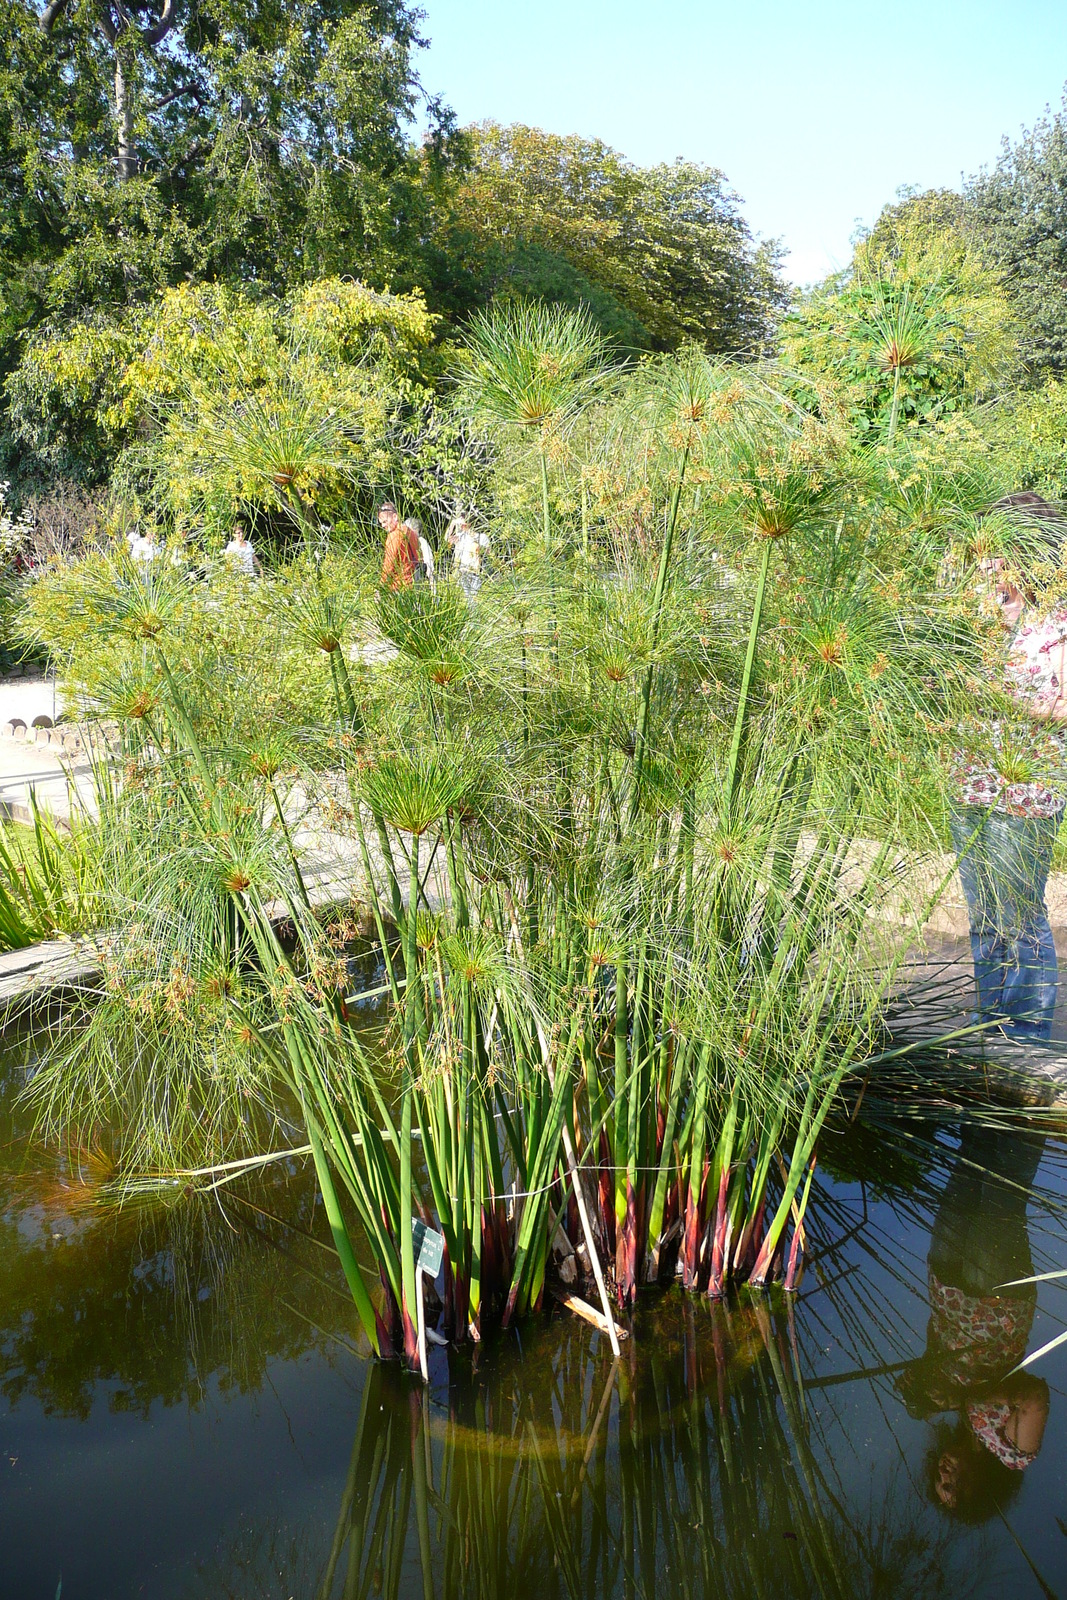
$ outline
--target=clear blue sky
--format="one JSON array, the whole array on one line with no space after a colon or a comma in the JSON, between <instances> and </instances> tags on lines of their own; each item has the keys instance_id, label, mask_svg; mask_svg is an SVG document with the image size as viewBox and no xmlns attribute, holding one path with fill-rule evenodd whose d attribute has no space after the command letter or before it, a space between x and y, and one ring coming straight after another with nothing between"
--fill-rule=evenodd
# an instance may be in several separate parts
<instances>
[{"instance_id":1,"label":"clear blue sky","mask_svg":"<svg viewBox=\"0 0 1067 1600\"><path fill-rule=\"evenodd\" d=\"M959 186L960 177L996 160L1002 137L1036 121L1048 103L1058 107L1067 73L1067 0L732 0L660 0L659 5L622 0L423 0L430 45L419 66L426 88L441 92L465 123L489 118L600 137L639 164L682 156L719 166L745 201L745 214L756 233L781 237L788 248L787 274L803 284L849 259L849 239L858 221L871 223L900 185Z\"/></svg>"}]
</instances>

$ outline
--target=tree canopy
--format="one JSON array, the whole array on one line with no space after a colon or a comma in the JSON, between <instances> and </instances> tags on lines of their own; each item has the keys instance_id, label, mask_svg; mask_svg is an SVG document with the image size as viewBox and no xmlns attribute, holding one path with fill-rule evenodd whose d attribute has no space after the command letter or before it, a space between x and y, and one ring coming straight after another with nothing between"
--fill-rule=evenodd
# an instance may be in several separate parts
<instances>
[{"instance_id":1,"label":"tree canopy","mask_svg":"<svg viewBox=\"0 0 1067 1600\"><path fill-rule=\"evenodd\" d=\"M766 349L787 297L778 274L778 248L773 241L757 246L741 214L739 201L719 169L682 160L642 169L599 140L549 134L538 128L487 122L468 130L469 165L451 190L438 240L451 265L449 291L461 310L490 297L522 295L534 281L544 297L567 303L583 301L608 333L623 343L665 350L691 339L713 352L758 353Z\"/></svg>"},{"instance_id":2,"label":"tree canopy","mask_svg":"<svg viewBox=\"0 0 1067 1600\"><path fill-rule=\"evenodd\" d=\"M282 364L302 296L321 285L324 306L345 282L367 314L424 318L405 373L405 419L437 437L433 394L469 321L498 302L540 302L586 312L618 353L667 352L687 344L744 359L774 354L838 394L862 432L938 422L972 402L1009 396L1067 375L1067 103L1003 149L999 162L955 191L903 192L857 245L851 266L799 300L783 284L778 242L756 240L721 169L684 159L641 167L601 140L488 121L465 129L419 79L421 11L409 0L7 0L0 18L0 480L10 480L13 503L62 483L102 484L120 459L125 473L161 402L130 394L146 341L176 339L183 308L276 330ZM1062 477L1059 448L1036 410L1025 426L1042 442L1032 470L1047 485ZM379 338L371 367L389 354Z\"/></svg>"},{"instance_id":3,"label":"tree canopy","mask_svg":"<svg viewBox=\"0 0 1067 1600\"><path fill-rule=\"evenodd\" d=\"M384 276L404 258L409 190L422 180L408 134L422 92L413 66L417 13L402 0L244 0L157 0L125 6L113 1L51 0L45 11L16 0L4 8L0 102L3 106L3 249L20 294L46 313L128 301L179 275L228 278L278 289L311 277L369 267ZM429 153L441 152L451 121L436 102L429 102Z\"/></svg>"},{"instance_id":4,"label":"tree canopy","mask_svg":"<svg viewBox=\"0 0 1067 1600\"><path fill-rule=\"evenodd\" d=\"M180 282L221 281L252 295L285 294L293 285L347 273L384 288L393 280L410 288L428 193L447 163L452 120L437 100L424 98L415 68L418 12L403 0L174 0L51 0L43 10L29 0L12 0L0 10L0 376L10 373L38 328L46 340L89 317L106 320ZM420 152L409 135L420 105L429 127ZM6 453L13 462L18 479L19 452L8 431Z\"/></svg>"},{"instance_id":5,"label":"tree canopy","mask_svg":"<svg viewBox=\"0 0 1067 1600\"><path fill-rule=\"evenodd\" d=\"M1037 121L1014 145L1005 139L997 165L971 179L965 190L964 220L992 264L998 269L1020 319L1022 352L1033 381L1067 373L1067 96L1061 109Z\"/></svg>"},{"instance_id":6,"label":"tree canopy","mask_svg":"<svg viewBox=\"0 0 1067 1600\"><path fill-rule=\"evenodd\" d=\"M238 510L298 529L313 509L334 521L377 492L387 492L400 503L448 511L458 494L471 495L479 470L460 426L438 411L419 367L438 323L418 290L402 295L379 292L350 279L316 279L279 300L219 284L178 285L115 317L82 319L32 343L8 385L11 428L24 457L24 476L34 472L38 480L109 484L117 497L186 530L226 529Z\"/></svg>"},{"instance_id":7,"label":"tree canopy","mask_svg":"<svg viewBox=\"0 0 1067 1600\"><path fill-rule=\"evenodd\" d=\"M885 207L872 231L858 240L850 266L805 297L783 324L783 352L789 364L841 384L860 429L881 428L892 434L901 423L937 422L964 404L988 397L1012 376L1018 364L1017 321L999 273L990 266L963 226L963 200L950 192L907 194L897 205Z\"/></svg>"}]
</instances>

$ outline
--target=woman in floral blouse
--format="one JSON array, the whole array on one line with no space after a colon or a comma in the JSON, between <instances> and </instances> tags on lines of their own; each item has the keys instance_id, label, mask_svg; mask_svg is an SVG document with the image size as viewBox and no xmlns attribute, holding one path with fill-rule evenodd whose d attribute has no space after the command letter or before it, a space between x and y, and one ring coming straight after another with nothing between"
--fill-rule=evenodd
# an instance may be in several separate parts
<instances>
[{"instance_id":1,"label":"woman in floral blouse","mask_svg":"<svg viewBox=\"0 0 1067 1600\"><path fill-rule=\"evenodd\" d=\"M982 563L993 583L1002 624L1011 635L1004 666L1004 687L1019 712L992 723L981 748L961 756L958 800L950 824L969 914L979 1021L999 1021L1005 1034L1016 1040L1049 1040L1058 984L1057 958L1044 898L1052 851L1067 800L1067 606L1043 612L1010 581L1002 559ZM1057 512L1036 494L1024 493L1007 496L993 508L1039 528L1047 555L1057 556L1065 528Z\"/></svg>"}]
</instances>

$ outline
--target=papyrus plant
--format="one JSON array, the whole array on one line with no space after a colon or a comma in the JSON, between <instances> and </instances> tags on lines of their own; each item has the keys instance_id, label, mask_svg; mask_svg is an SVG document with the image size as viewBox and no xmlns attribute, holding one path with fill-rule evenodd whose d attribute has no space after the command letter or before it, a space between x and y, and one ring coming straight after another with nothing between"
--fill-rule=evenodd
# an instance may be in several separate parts
<instances>
[{"instance_id":1,"label":"papyrus plant","mask_svg":"<svg viewBox=\"0 0 1067 1600\"><path fill-rule=\"evenodd\" d=\"M350 886L368 903L389 998L390 1024L374 1047L344 1015L339 978L307 900L304 837L288 820L296 795L260 747L257 825L233 828L232 759L211 712L214 688L189 669L194 611L151 579L118 569L93 614L127 640L129 664L151 672L151 704L139 714L146 773L220 887L240 978L223 1003L267 1077L282 1086L305 1123L334 1238L360 1319L376 1349L415 1362L418 1302L410 1223L421 1216L445 1235L443 1335L458 1341L535 1309L558 1269L601 1305L629 1307L649 1279L720 1297L736 1282L797 1284L818 1138L849 1074L879 1052L879 1015L938 884L913 878L914 856L937 841L926 811L977 655L963 612L919 577L881 570L874 504L829 413L809 409L787 375L729 367L691 351L642 366L584 416L591 498L580 566L548 540L537 574L501 572L470 606L448 582L383 595L358 576L346 598L315 560L302 559L277 584L277 641L302 651L316 704L332 707L303 733L302 805L343 839ZM551 371L561 349L558 319L476 334L482 404L494 373ZM575 376L567 406L579 407L588 364ZM293 933L284 945L273 924L280 903Z\"/></svg>"}]
</instances>

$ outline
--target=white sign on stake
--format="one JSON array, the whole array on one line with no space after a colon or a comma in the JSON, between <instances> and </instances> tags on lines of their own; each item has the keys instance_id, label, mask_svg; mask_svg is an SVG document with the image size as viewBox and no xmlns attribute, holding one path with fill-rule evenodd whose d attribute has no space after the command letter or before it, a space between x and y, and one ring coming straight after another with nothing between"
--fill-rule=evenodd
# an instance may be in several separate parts
<instances>
[{"instance_id":1,"label":"white sign on stake","mask_svg":"<svg viewBox=\"0 0 1067 1600\"><path fill-rule=\"evenodd\" d=\"M435 1278L443 1263L444 1249L444 1236L419 1219L413 1218L411 1226L416 1270L417 1325L420 1368L424 1381L428 1381L428 1371L426 1349L426 1328L423 1291L423 1275Z\"/></svg>"},{"instance_id":2,"label":"white sign on stake","mask_svg":"<svg viewBox=\"0 0 1067 1600\"><path fill-rule=\"evenodd\" d=\"M413 1218L411 1226L416 1267L431 1278L436 1278L443 1262L444 1248L444 1239L443 1234L431 1228L421 1220Z\"/></svg>"}]
</instances>

